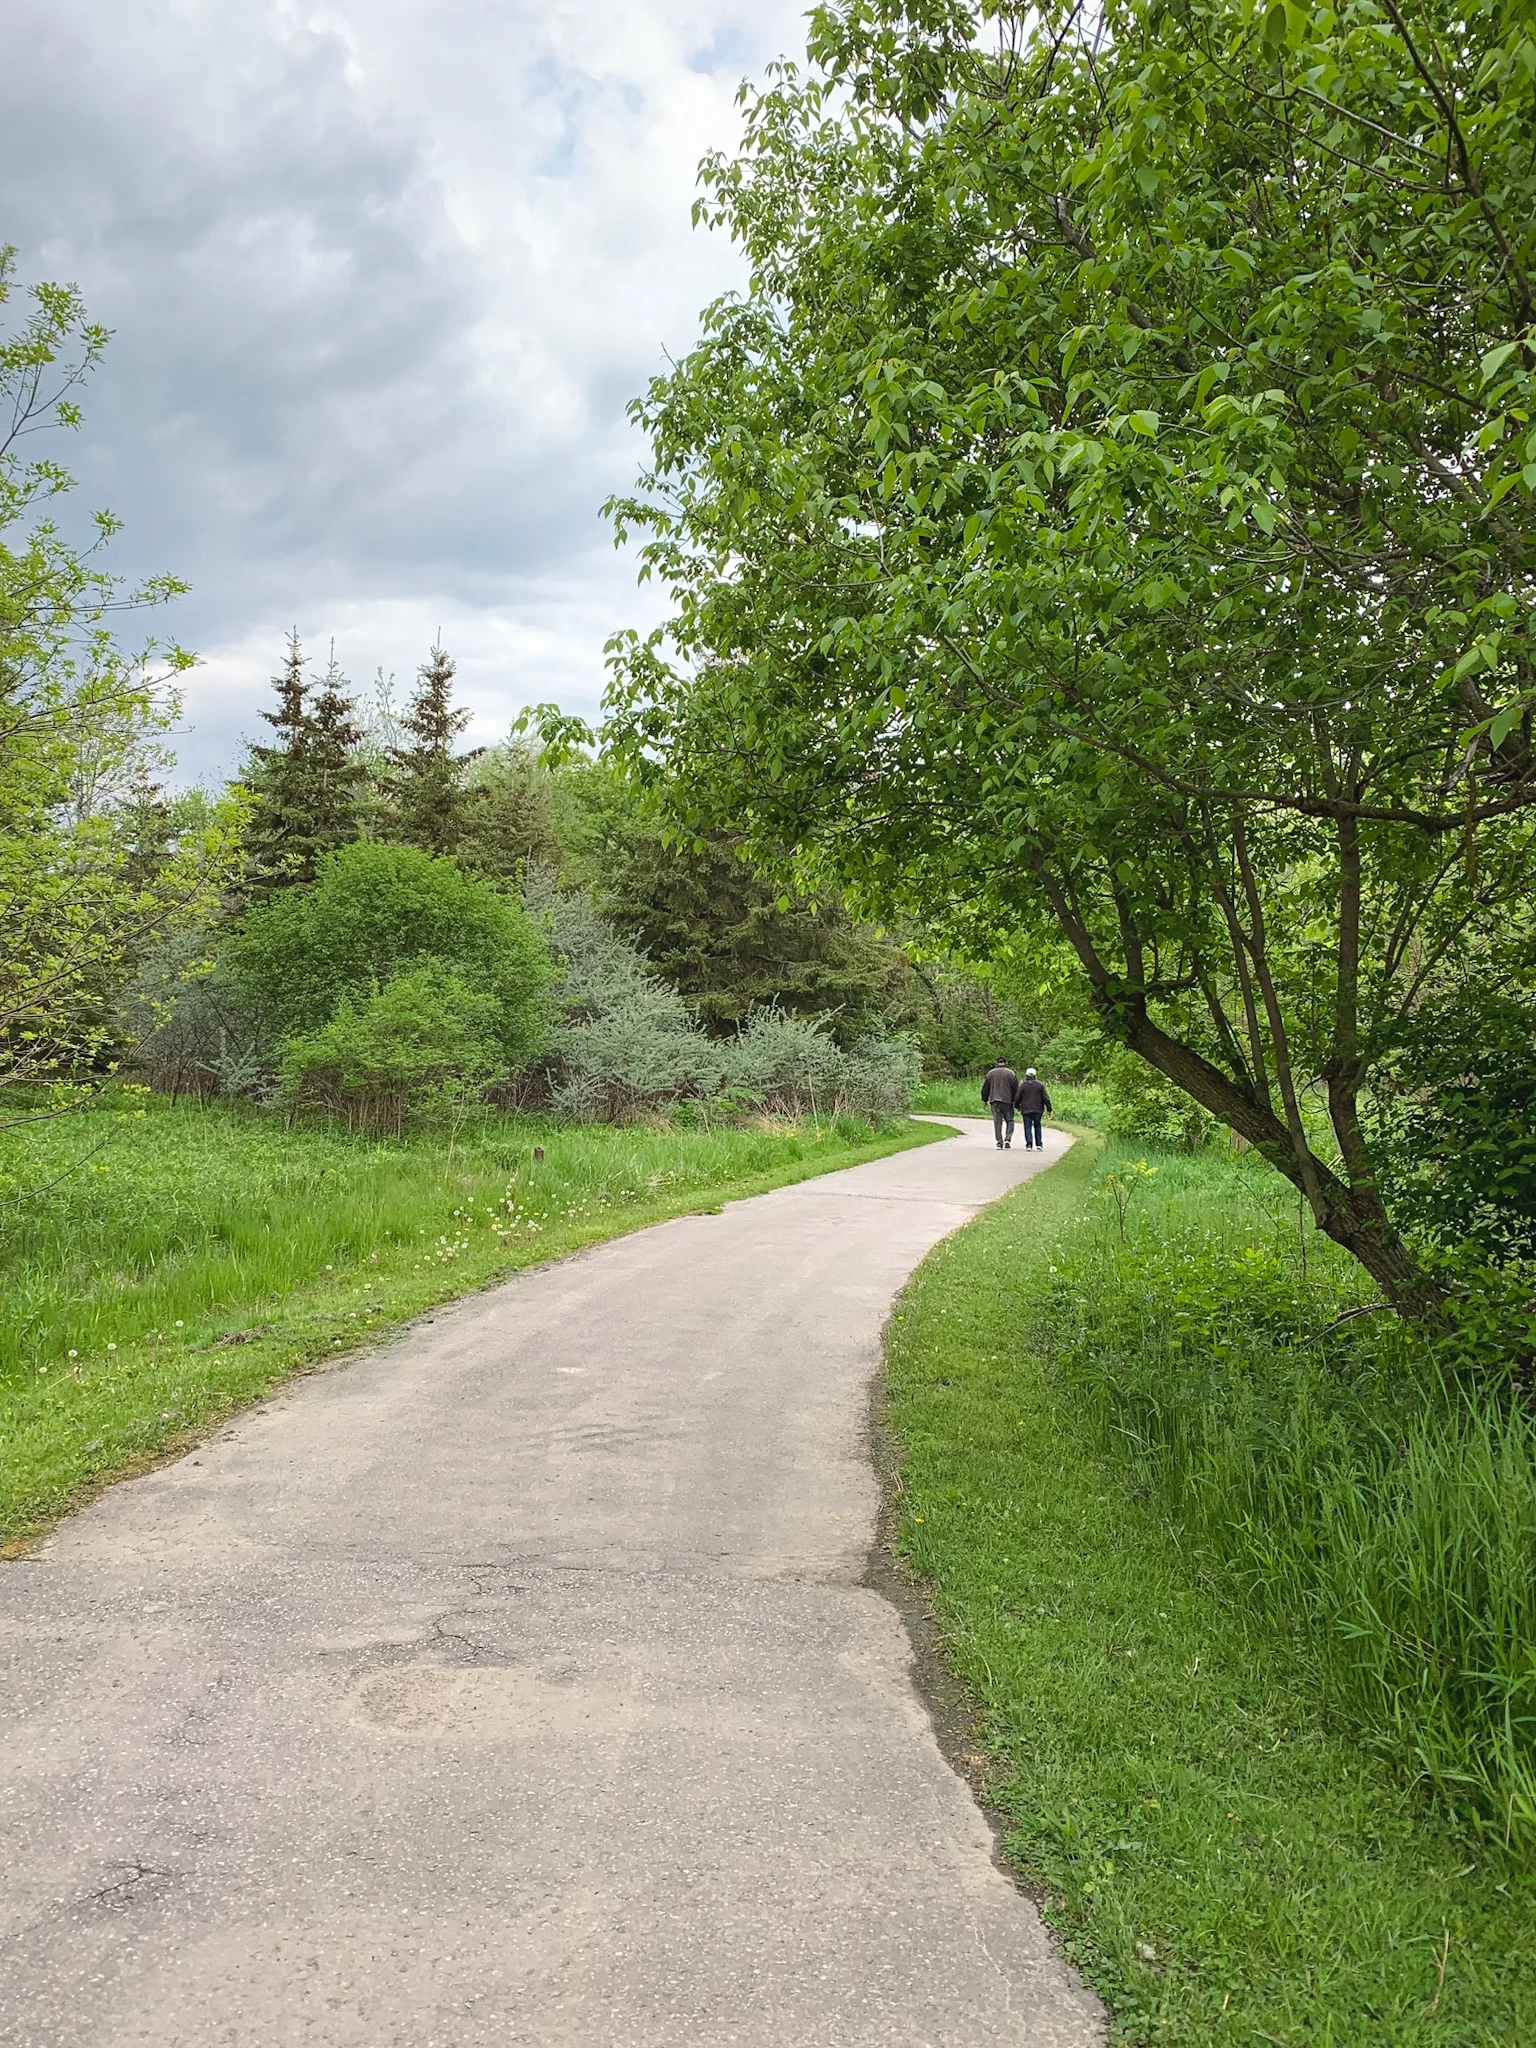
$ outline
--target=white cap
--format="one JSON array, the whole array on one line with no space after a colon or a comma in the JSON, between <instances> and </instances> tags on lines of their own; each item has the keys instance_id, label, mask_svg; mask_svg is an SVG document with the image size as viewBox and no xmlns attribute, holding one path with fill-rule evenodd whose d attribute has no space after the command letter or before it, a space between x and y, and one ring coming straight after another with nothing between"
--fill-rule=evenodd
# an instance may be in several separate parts
<instances>
[{"instance_id":1,"label":"white cap","mask_svg":"<svg viewBox=\"0 0 1536 2048\"><path fill-rule=\"evenodd\" d=\"M1036 1077L1036 1069L1032 1067L1026 1069L1026 1077Z\"/></svg>"}]
</instances>

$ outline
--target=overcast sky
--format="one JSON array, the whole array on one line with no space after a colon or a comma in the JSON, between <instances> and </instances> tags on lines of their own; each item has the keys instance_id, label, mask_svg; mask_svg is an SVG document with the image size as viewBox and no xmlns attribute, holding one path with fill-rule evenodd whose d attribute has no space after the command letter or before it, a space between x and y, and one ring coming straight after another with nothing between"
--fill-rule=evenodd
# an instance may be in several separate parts
<instances>
[{"instance_id":1,"label":"overcast sky","mask_svg":"<svg viewBox=\"0 0 1536 2048\"><path fill-rule=\"evenodd\" d=\"M590 715L602 688L605 637L657 614L597 515L605 495L632 480L641 451L624 409L654 371L689 345L701 306L740 277L732 248L689 227L698 157L737 136L736 86L776 55L801 53L805 0L348 0L324 7L245 0L9 0L0 86L0 240L18 244L21 277L76 281L115 337L67 456L88 497L128 522L118 559L128 570L175 570L194 586L167 621L203 661L189 683L180 755L184 776L209 778L234 768L292 623L319 659L331 638L350 677L365 686L380 663L406 685L437 630L455 655L477 742L498 739L521 703L551 698Z\"/></svg>"}]
</instances>

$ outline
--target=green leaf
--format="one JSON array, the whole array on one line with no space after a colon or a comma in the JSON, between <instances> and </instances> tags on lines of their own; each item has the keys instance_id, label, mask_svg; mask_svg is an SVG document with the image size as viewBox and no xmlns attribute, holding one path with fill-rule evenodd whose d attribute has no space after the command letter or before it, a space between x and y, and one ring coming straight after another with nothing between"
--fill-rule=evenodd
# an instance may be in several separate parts
<instances>
[{"instance_id":1,"label":"green leaf","mask_svg":"<svg viewBox=\"0 0 1536 2048\"><path fill-rule=\"evenodd\" d=\"M1526 700L1517 700L1498 713L1491 723L1488 736L1491 747L1496 749L1502 745L1521 718L1527 707Z\"/></svg>"},{"instance_id":2,"label":"green leaf","mask_svg":"<svg viewBox=\"0 0 1536 2048\"><path fill-rule=\"evenodd\" d=\"M1483 383L1490 381L1521 345L1519 341L1514 341L1502 345L1488 352L1481 359L1481 374Z\"/></svg>"}]
</instances>

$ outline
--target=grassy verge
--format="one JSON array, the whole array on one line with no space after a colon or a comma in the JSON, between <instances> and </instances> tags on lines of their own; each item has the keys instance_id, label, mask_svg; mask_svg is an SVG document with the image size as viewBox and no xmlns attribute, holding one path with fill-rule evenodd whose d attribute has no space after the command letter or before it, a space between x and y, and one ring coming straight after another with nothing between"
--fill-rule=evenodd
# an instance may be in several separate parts
<instances>
[{"instance_id":1,"label":"grassy verge","mask_svg":"<svg viewBox=\"0 0 1536 2048\"><path fill-rule=\"evenodd\" d=\"M153 1104L140 1116L84 1116L9 1134L0 1158L0 1545L30 1538L110 1478L144 1467L285 1376L506 1273L658 1221L939 1138L931 1127L901 1123L880 1135L853 1121L698 1131L560 1125L529 1118L496 1117L449 1148L440 1138L376 1145L329 1130L292 1130L230 1108Z\"/></svg>"},{"instance_id":2,"label":"grassy verge","mask_svg":"<svg viewBox=\"0 0 1536 2048\"><path fill-rule=\"evenodd\" d=\"M1008 1852L1072 1955L1110 2006L1118 2042L1391 2045L1430 2048L1536 2040L1536 1906L1530 1878L1509 1859L1459 1833L1320 1707L1309 1663L1198 1564L1174 1522L1106 1460L1073 1392L1031 1344L1060 1244L1079 1226L1096 1159L1090 1136L1065 1160L940 1247L921 1268L891 1324L887 1419L904 1447L901 1545L932 1590L951 1663L979 1700L988 1792L1006 1822Z\"/></svg>"},{"instance_id":3,"label":"grassy verge","mask_svg":"<svg viewBox=\"0 0 1536 2048\"><path fill-rule=\"evenodd\" d=\"M979 1099L979 1079L928 1081L919 1088L913 1106L917 1114L954 1115L984 1117L989 1113ZM1046 1119L1047 1123L1095 1126L1102 1112L1102 1093L1096 1086L1051 1082L1049 1088L1054 1107L1053 1115Z\"/></svg>"}]
</instances>

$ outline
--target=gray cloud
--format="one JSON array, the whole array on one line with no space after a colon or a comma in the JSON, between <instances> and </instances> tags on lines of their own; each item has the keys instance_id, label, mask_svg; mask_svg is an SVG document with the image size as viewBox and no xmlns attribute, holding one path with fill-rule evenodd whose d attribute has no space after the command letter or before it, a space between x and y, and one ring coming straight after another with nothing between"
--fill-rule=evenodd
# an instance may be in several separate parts
<instances>
[{"instance_id":1,"label":"gray cloud","mask_svg":"<svg viewBox=\"0 0 1536 2048\"><path fill-rule=\"evenodd\" d=\"M287 623L336 648L355 678L382 664L408 674L439 626L458 656L479 739L494 737L519 703L548 695L590 711L601 686L601 643L616 626L651 616L595 515L603 497L631 477L639 453L623 409L668 350L687 346L699 306L736 277L733 253L688 229L694 163L706 148L733 140L736 80L800 41L799 8L733 0L349 0L324 8L240 0L13 0L0 99L7 165L0 238L19 244L24 275L76 280L116 336L73 457L85 501L108 504L128 522L122 565L187 574L195 590L169 623L206 656L188 691L183 767L198 774L230 768L256 717Z\"/></svg>"}]
</instances>

